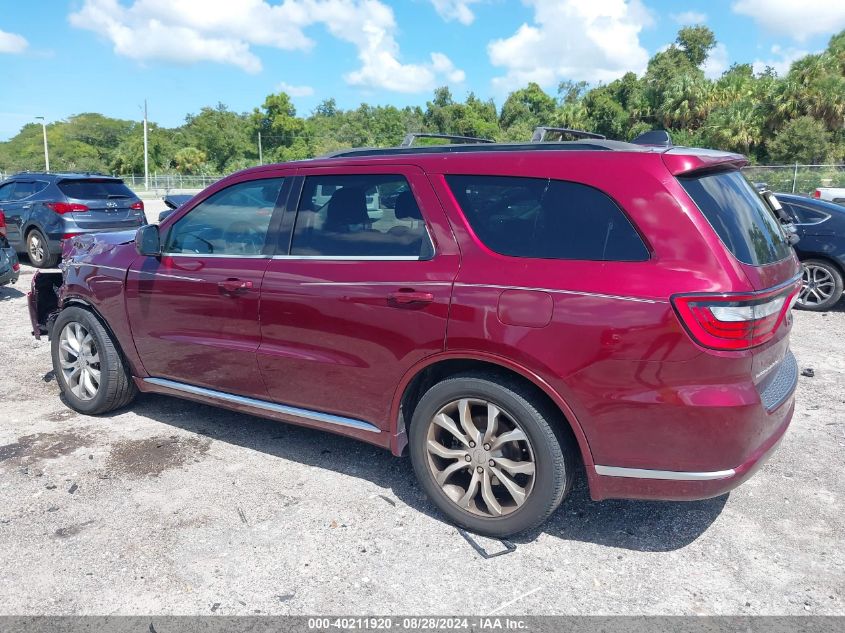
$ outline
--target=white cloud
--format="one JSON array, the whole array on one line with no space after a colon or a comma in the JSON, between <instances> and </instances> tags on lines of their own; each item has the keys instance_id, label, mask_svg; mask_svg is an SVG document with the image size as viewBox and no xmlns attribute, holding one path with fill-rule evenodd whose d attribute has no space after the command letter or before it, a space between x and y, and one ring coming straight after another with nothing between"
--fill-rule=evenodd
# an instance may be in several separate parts
<instances>
[{"instance_id":1,"label":"white cloud","mask_svg":"<svg viewBox=\"0 0 845 633\"><path fill-rule=\"evenodd\" d=\"M313 95L315 91L313 87L305 85L292 85L285 82L281 82L276 87L276 92L284 92L293 97L304 97Z\"/></svg>"},{"instance_id":2,"label":"white cloud","mask_svg":"<svg viewBox=\"0 0 845 633\"><path fill-rule=\"evenodd\" d=\"M799 2L795 0L736 0L731 9L736 13L748 16L764 28L772 32L790 36L799 42L815 35L834 34L845 27L845 2L841 0L803 0Z\"/></svg>"},{"instance_id":3,"label":"white cloud","mask_svg":"<svg viewBox=\"0 0 845 633\"><path fill-rule=\"evenodd\" d=\"M725 45L718 42L710 52L702 68L705 76L711 79L717 79L728 69L730 62L728 51Z\"/></svg>"},{"instance_id":4,"label":"white cloud","mask_svg":"<svg viewBox=\"0 0 845 633\"><path fill-rule=\"evenodd\" d=\"M651 15L639 0L522 0L526 4L534 9L534 25L524 24L509 38L492 41L488 46L488 53L491 63L506 70L506 74L493 79L494 87L504 92L533 81L546 86L552 86L561 79L584 80L589 82L610 81L629 71L643 72L650 56L639 40L639 33L645 27L654 24Z\"/></svg>"},{"instance_id":5,"label":"white cloud","mask_svg":"<svg viewBox=\"0 0 845 633\"><path fill-rule=\"evenodd\" d=\"M432 53L430 62L421 64L405 64L400 61L400 49L395 35L397 27L392 9L380 0L285 0L280 4L272 4L265 0L135 0L126 7L117 0L85 0L80 10L68 16L72 25L104 35L112 42L116 53L139 61L156 60L187 64L205 61L232 65L251 73L261 72L262 64L252 47L264 46L291 51L311 50L316 44L304 31L309 27L321 24L335 37L355 46L361 67L345 76L348 83L368 88L408 92L428 91L444 79L454 82L456 77L464 75L443 54Z\"/></svg>"},{"instance_id":6,"label":"white cloud","mask_svg":"<svg viewBox=\"0 0 845 633\"><path fill-rule=\"evenodd\" d=\"M0 53L8 53L15 54L23 52L28 46L28 41L20 35L0 30Z\"/></svg>"},{"instance_id":7,"label":"white cloud","mask_svg":"<svg viewBox=\"0 0 845 633\"><path fill-rule=\"evenodd\" d=\"M670 16L672 20L681 25L689 25L702 24L708 21L708 15L702 12L690 11L686 11L681 13L671 14Z\"/></svg>"},{"instance_id":8,"label":"white cloud","mask_svg":"<svg viewBox=\"0 0 845 633\"><path fill-rule=\"evenodd\" d=\"M445 20L449 21L456 20L462 24L469 25L474 21L475 17L469 5L478 3L482 0L430 0L438 14Z\"/></svg>"},{"instance_id":9,"label":"white cloud","mask_svg":"<svg viewBox=\"0 0 845 633\"><path fill-rule=\"evenodd\" d=\"M772 67L780 77L787 74L792 63L797 60L811 53L809 51L790 48L785 49L778 45L773 45L770 50L773 57L763 60L759 59L755 59L753 63L753 68L756 73L763 72L768 67Z\"/></svg>"}]
</instances>

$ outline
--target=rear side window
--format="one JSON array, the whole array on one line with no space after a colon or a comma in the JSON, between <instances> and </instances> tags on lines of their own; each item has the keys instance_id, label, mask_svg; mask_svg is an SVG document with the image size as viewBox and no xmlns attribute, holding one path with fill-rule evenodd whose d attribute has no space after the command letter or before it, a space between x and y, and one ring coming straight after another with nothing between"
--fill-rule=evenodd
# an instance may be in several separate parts
<instances>
[{"instance_id":1,"label":"rear side window","mask_svg":"<svg viewBox=\"0 0 845 633\"><path fill-rule=\"evenodd\" d=\"M803 225L809 225L818 224L828 219L830 216L821 211L812 209L795 203L786 203L781 201L783 205L790 213L796 223Z\"/></svg>"},{"instance_id":2,"label":"rear side window","mask_svg":"<svg viewBox=\"0 0 845 633\"><path fill-rule=\"evenodd\" d=\"M401 175L340 175L310 176L306 178L298 207L295 228L291 246L291 255L311 257L361 258L372 257L429 259L433 256L433 248L420 208L407 180Z\"/></svg>"},{"instance_id":3,"label":"rear side window","mask_svg":"<svg viewBox=\"0 0 845 633\"><path fill-rule=\"evenodd\" d=\"M487 176L447 175L448 184L478 238L491 250L507 256L549 259L609 261L643 261L649 258L648 250L629 220L610 197L593 187L573 182L534 178Z\"/></svg>"},{"instance_id":4,"label":"rear side window","mask_svg":"<svg viewBox=\"0 0 845 633\"><path fill-rule=\"evenodd\" d=\"M16 200L22 200L27 198L44 189L47 183L45 183L34 181L17 181L15 184L14 189L9 199L13 201Z\"/></svg>"},{"instance_id":5,"label":"rear side window","mask_svg":"<svg viewBox=\"0 0 845 633\"><path fill-rule=\"evenodd\" d=\"M726 246L741 263L758 266L776 262L790 256L791 249L778 221L759 195L739 172L733 171L678 178L681 184L699 208Z\"/></svg>"},{"instance_id":6,"label":"rear side window","mask_svg":"<svg viewBox=\"0 0 845 633\"><path fill-rule=\"evenodd\" d=\"M58 186L62 193L69 198L88 200L96 200L114 198L126 198L135 197L134 193L120 180L74 179L67 179L59 182Z\"/></svg>"}]
</instances>

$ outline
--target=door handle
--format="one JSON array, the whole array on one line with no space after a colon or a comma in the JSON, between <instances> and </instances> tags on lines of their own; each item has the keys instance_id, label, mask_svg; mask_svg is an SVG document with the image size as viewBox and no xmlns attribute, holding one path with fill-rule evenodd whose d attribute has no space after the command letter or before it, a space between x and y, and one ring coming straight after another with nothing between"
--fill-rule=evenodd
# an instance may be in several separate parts
<instances>
[{"instance_id":1,"label":"door handle","mask_svg":"<svg viewBox=\"0 0 845 633\"><path fill-rule=\"evenodd\" d=\"M224 292L230 294L235 294L247 291L253 289L253 282L249 280L234 279L234 278L218 282L218 287Z\"/></svg>"},{"instance_id":2,"label":"door handle","mask_svg":"<svg viewBox=\"0 0 845 633\"><path fill-rule=\"evenodd\" d=\"M388 293L388 301L401 305L406 305L418 303L431 303L434 299L433 293L429 292L421 292L410 290L398 290L400 291Z\"/></svg>"}]
</instances>

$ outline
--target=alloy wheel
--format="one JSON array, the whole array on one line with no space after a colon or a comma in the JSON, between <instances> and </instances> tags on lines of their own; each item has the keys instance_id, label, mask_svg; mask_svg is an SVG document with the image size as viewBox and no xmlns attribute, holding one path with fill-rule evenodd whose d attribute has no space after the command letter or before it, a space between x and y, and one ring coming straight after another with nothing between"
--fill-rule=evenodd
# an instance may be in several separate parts
<instances>
[{"instance_id":1,"label":"alloy wheel","mask_svg":"<svg viewBox=\"0 0 845 633\"><path fill-rule=\"evenodd\" d=\"M59 358L63 377L67 386L76 397L82 400L92 400L99 392L101 372L99 354L94 337L83 325L77 322L69 322L61 331L59 343Z\"/></svg>"},{"instance_id":2,"label":"alloy wheel","mask_svg":"<svg viewBox=\"0 0 845 633\"><path fill-rule=\"evenodd\" d=\"M478 399L460 399L449 403L438 411L429 424L426 445L429 468L436 482L448 498L462 509L472 514L489 518L501 517L512 513L524 505L532 491L535 479L535 466L534 453L527 435L514 418L492 402Z\"/></svg>"},{"instance_id":3,"label":"alloy wheel","mask_svg":"<svg viewBox=\"0 0 845 633\"><path fill-rule=\"evenodd\" d=\"M45 257L45 245L38 233L32 233L29 238L29 243L28 254L33 263L39 263L43 261Z\"/></svg>"},{"instance_id":4,"label":"alloy wheel","mask_svg":"<svg viewBox=\"0 0 845 633\"><path fill-rule=\"evenodd\" d=\"M798 304L804 307L811 307L816 306L830 300L835 289L835 280L829 271L819 266L803 264L802 269L802 286L797 300Z\"/></svg>"}]
</instances>

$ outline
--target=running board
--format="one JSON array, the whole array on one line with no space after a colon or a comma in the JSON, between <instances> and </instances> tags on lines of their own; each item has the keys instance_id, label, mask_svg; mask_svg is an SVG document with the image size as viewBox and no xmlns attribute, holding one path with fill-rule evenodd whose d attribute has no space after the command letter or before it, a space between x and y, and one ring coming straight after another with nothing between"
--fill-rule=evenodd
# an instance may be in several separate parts
<instances>
[{"instance_id":1,"label":"running board","mask_svg":"<svg viewBox=\"0 0 845 633\"><path fill-rule=\"evenodd\" d=\"M367 422L326 413L299 408L227 393L161 378L144 378L143 382L181 392L182 392L249 407L260 410L302 418L331 425L340 426L375 433L381 433L380 429Z\"/></svg>"}]
</instances>

